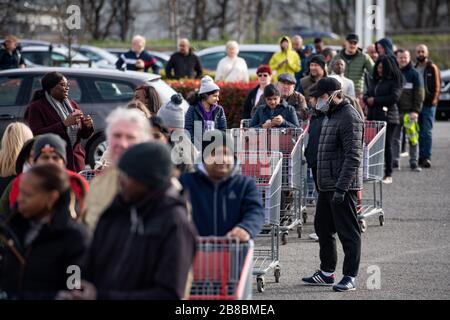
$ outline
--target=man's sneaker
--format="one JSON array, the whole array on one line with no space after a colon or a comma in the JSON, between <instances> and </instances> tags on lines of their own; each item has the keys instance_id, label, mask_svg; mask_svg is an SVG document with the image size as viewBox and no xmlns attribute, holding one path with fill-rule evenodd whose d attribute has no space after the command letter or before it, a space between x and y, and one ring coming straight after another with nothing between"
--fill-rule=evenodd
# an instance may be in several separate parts
<instances>
[{"instance_id":1,"label":"man's sneaker","mask_svg":"<svg viewBox=\"0 0 450 320\"><path fill-rule=\"evenodd\" d=\"M431 161L429 159L425 159L424 161L423 159L422 166L422 167L427 168L431 168Z\"/></svg>"},{"instance_id":2,"label":"man's sneaker","mask_svg":"<svg viewBox=\"0 0 450 320\"><path fill-rule=\"evenodd\" d=\"M415 165L411 166L411 171L416 172L421 172L422 170L422 168L416 165L414 166Z\"/></svg>"},{"instance_id":3,"label":"man's sneaker","mask_svg":"<svg viewBox=\"0 0 450 320\"><path fill-rule=\"evenodd\" d=\"M312 233L308 235L309 239L313 240L317 242L319 241L319 239L316 233Z\"/></svg>"},{"instance_id":4,"label":"man's sneaker","mask_svg":"<svg viewBox=\"0 0 450 320\"><path fill-rule=\"evenodd\" d=\"M354 281L352 281L352 278L348 276L344 276L341 281L337 284L333 286L333 290L339 292L353 291L356 290L356 286Z\"/></svg>"},{"instance_id":5,"label":"man's sneaker","mask_svg":"<svg viewBox=\"0 0 450 320\"><path fill-rule=\"evenodd\" d=\"M405 157L409 157L409 152L405 151L407 152L404 152L400 153L400 157L404 158Z\"/></svg>"},{"instance_id":6,"label":"man's sneaker","mask_svg":"<svg viewBox=\"0 0 450 320\"><path fill-rule=\"evenodd\" d=\"M383 178L382 182L385 184L392 184L393 181L391 176L387 176Z\"/></svg>"},{"instance_id":7,"label":"man's sneaker","mask_svg":"<svg viewBox=\"0 0 450 320\"><path fill-rule=\"evenodd\" d=\"M302 278L302 280L305 284L309 285L318 286L331 286L334 284L335 280L335 274L333 274L329 277L324 275L319 269L317 272L312 275L314 276Z\"/></svg>"}]
</instances>

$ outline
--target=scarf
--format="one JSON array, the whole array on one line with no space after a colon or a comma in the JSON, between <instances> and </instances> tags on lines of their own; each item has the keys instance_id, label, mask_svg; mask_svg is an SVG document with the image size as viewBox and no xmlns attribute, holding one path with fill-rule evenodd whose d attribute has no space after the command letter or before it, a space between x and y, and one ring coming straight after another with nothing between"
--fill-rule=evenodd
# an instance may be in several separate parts
<instances>
[{"instance_id":1,"label":"scarf","mask_svg":"<svg viewBox=\"0 0 450 320\"><path fill-rule=\"evenodd\" d=\"M73 114L74 110L70 104L69 100L67 99L62 102L62 103L59 101L55 99L49 94L45 91L45 96L47 100L57 113L62 120L63 122L72 112ZM80 125L71 125L73 126L68 126L66 130L70 140L71 144L71 146L74 146L77 140L78 134L79 128L80 130Z\"/></svg>"}]
</instances>

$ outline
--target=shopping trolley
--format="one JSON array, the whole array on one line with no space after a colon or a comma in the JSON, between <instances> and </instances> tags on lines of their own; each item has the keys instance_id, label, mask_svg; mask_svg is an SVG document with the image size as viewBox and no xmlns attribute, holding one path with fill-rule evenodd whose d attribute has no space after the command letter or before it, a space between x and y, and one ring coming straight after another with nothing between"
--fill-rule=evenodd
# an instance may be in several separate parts
<instances>
[{"instance_id":1,"label":"shopping trolley","mask_svg":"<svg viewBox=\"0 0 450 320\"><path fill-rule=\"evenodd\" d=\"M189 299L192 300L247 300L251 299L252 289L251 274L251 270L253 255L253 242L251 241L244 243L236 239L224 237L199 237L197 240L197 251L193 265L193 279Z\"/></svg>"},{"instance_id":2,"label":"shopping trolley","mask_svg":"<svg viewBox=\"0 0 450 320\"><path fill-rule=\"evenodd\" d=\"M235 142L235 150L251 150L249 151L264 150L279 151L283 154L282 177L282 194L280 216L280 222L281 240L282 244L286 244L289 231L296 228L298 237L301 237L302 231L302 216L306 215L306 209L303 189L306 171L306 162L304 158L304 148L309 122L301 122L301 128L274 128L270 129L248 128L250 121L249 119L241 120L241 129L233 129L233 135Z\"/></svg>"},{"instance_id":3,"label":"shopping trolley","mask_svg":"<svg viewBox=\"0 0 450 320\"><path fill-rule=\"evenodd\" d=\"M259 235L259 239L270 237L269 243L265 242L261 243L254 251L253 273L256 277L257 288L258 292L263 292L265 287L265 276L272 268L274 271L275 282L278 283L281 275L281 268L279 263L280 211L281 194L282 172L282 154L279 152L239 152L235 154L240 162L240 174L251 177L255 180L261 199L264 208L265 218L265 222L262 233Z\"/></svg>"},{"instance_id":4,"label":"shopping trolley","mask_svg":"<svg viewBox=\"0 0 450 320\"><path fill-rule=\"evenodd\" d=\"M362 233L367 230L367 223L365 219L374 215L378 215L380 226L383 226L385 221L384 212L382 205L382 181L384 174L384 156L386 132L386 122L380 121L365 121L364 126L363 168L363 180L366 185L372 185L372 189L371 192L358 193L358 217Z\"/></svg>"},{"instance_id":5,"label":"shopping trolley","mask_svg":"<svg viewBox=\"0 0 450 320\"><path fill-rule=\"evenodd\" d=\"M77 173L79 174L83 177L89 182L97 175L97 171L92 169L85 169Z\"/></svg>"},{"instance_id":6,"label":"shopping trolley","mask_svg":"<svg viewBox=\"0 0 450 320\"><path fill-rule=\"evenodd\" d=\"M303 188L305 202L305 206L307 207L311 207L315 208L316 206L318 194L315 184L311 168L306 168L306 177L304 181L304 190ZM305 210L302 215L304 224L307 223L308 216L306 210Z\"/></svg>"}]
</instances>

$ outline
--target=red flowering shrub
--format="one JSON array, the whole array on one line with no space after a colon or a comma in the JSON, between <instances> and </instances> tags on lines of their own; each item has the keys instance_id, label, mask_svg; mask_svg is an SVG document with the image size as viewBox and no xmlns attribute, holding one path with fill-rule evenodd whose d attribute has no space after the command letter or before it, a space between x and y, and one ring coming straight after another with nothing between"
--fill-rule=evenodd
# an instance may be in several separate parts
<instances>
[{"instance_id":1,"label":"red flowering shrub","mask_svg":"<svg viewBox=\"0 0 450 320\"><path fill-rule=\"evenodd\" d=\"M221 89L220 94L220 99L219 104L224 108L227 121L228 128L235 128L239 127L240 121L240 116L243 109L244 103L249 91L258 85L257 81L252 81L248 83L243 83L239 82L233 83L216 82ZM187 80L166 80L167 83L176 91L182 94L185 99L193 92L198 91L200 84L200 80L195 80L189 79Z\"/></svg>"}]
</instances>

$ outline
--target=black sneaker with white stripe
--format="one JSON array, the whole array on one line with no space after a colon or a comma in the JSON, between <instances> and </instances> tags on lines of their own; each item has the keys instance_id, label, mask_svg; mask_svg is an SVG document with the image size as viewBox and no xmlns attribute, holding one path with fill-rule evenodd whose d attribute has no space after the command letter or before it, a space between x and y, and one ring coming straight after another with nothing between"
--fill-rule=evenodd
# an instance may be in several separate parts
<instances>
[{"instance_id":1,"label":"black sneaker with white stripe","mask_svg":"<svg viewBox=\"0 0 450 320\"><path fill-rule=\"evenodd\" d=\"M340 282L334 286L333 285L333 290L336 291L341 292L352 291L356 290L356 285L352 278L348 276L344 276Z\"/></svg>"},{"instance_id":2,"label":"black sneaker with white stripe","mask_svg":"<svg viewBox=\"0 0 450 320\"><path fill-rule=\"evenodd\" d=\"M335 274L330 275L332 276L327 276L323 274L320 270L319 270L310 277L301 278L303 282L308 285L319 286L331 286L334 284L335 280Z\"/></svg>"}]
</instances>

